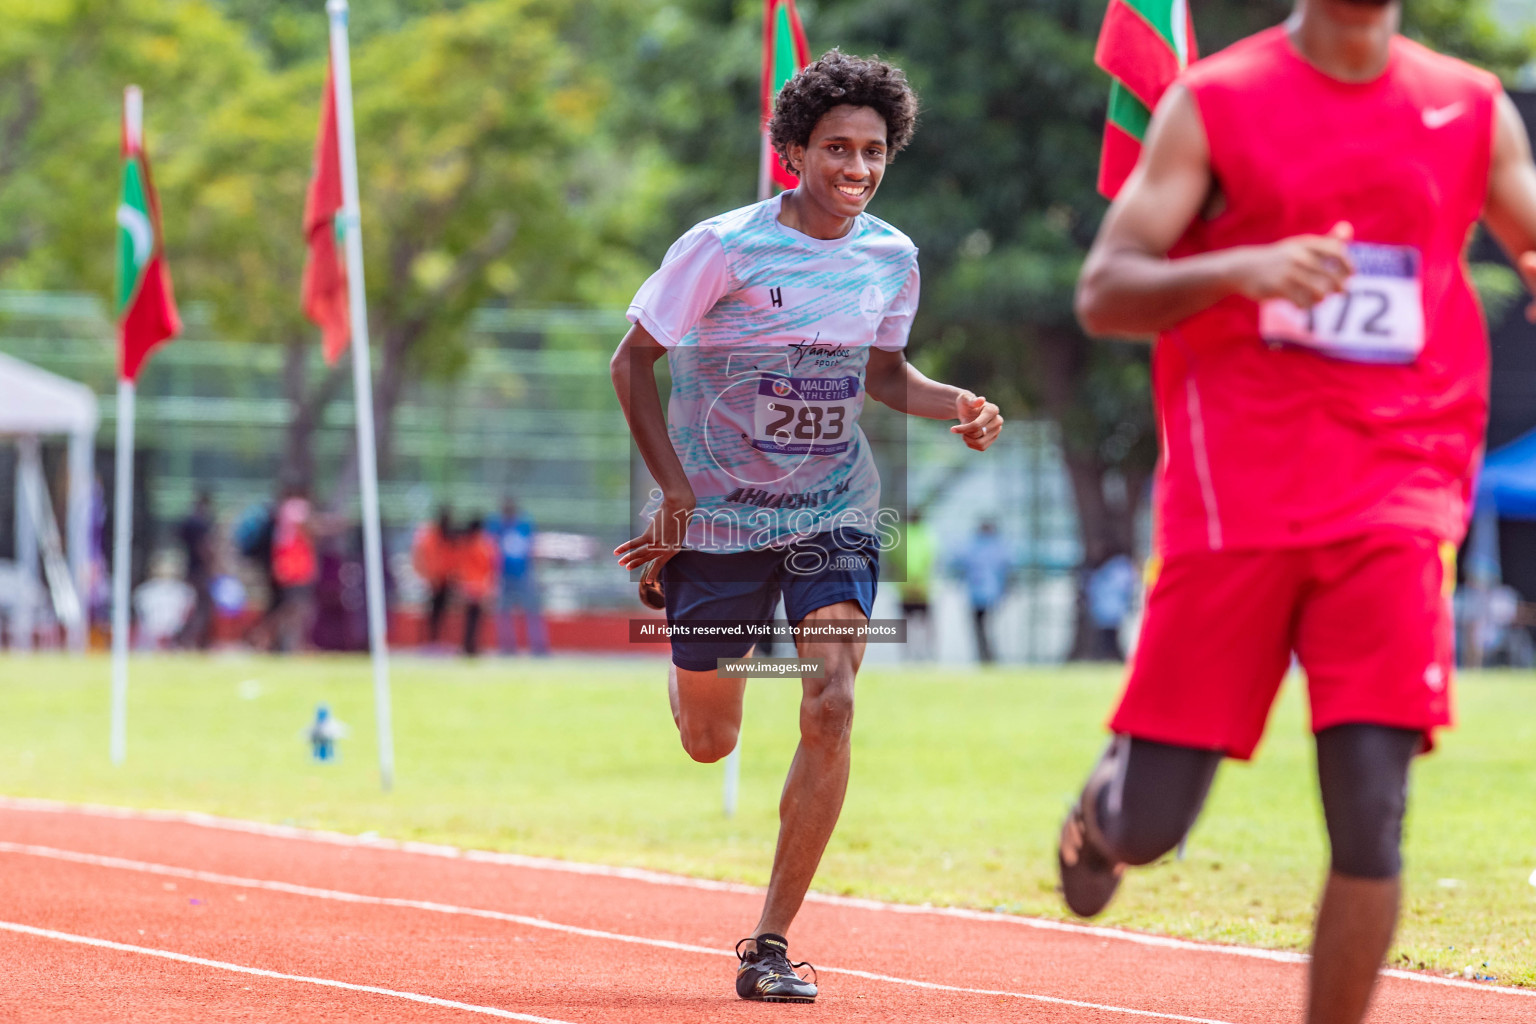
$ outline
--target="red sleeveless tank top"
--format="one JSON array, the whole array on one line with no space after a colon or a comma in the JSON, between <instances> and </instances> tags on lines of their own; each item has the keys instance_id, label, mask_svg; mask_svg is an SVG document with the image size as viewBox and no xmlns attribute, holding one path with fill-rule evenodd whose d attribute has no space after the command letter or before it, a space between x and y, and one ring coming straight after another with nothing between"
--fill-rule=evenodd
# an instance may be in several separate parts
<instances>
[{"instance_id":1,"label":"red sleeveless tank top","mask_svg":"<svg viewBox=\"0 0 1536 1024\"><path fill-rule=\"evenodd\" d=\"M1170 255L1174 257L1328 231L1342 220L1353 224L1356 241L1407 256L1422 296L1422 350L1404 364L1358 362L1262 338L1258 304L1231 297L1158 336L1152 368L1163 452L1156 484L1157 548L1164 555L1196 550L1272 548L1326 543L1389 526L1458 541L1465 531L1472 474L1480 454L1487 411L1488 359L1486 328L1464 264L1465 244L1486 200L1498 83L1493 76L1400 37L1393 38L1387 71L1367 84L1344 83L1323 74L1298 55L1283 27L1263 32L1191 67L1181 80L1193 95L1209 141L1211 165L1227 204L1213 220L1197 220Z\"/></svg>"}]
</instances>

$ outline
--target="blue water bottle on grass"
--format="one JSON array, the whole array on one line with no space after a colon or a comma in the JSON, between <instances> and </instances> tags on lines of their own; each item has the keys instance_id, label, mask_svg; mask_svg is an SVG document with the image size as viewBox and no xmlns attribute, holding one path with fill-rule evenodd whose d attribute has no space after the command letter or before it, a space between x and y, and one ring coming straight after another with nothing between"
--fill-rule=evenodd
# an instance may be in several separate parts
<instances>
[{"instance_id":1,"label":"blue water bottle on grass","mask_svg":"<svg viewBox=\"0 0 1536 1024\"><path fill-rule=\"evenodd\" d=\"M328 704L322 703L317 706L315 718L308 732L313 758L319 762L329 762L336 758L336 742L345 732L345 726L331 715Z\"/></svg>"}]
</instances>

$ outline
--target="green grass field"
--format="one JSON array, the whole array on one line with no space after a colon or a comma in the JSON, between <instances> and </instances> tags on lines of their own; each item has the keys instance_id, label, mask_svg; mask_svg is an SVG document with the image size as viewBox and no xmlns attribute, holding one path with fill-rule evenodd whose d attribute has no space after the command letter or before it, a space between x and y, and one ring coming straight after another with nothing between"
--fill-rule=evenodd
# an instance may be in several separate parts
<instances>
[{"instance_id":1,"label":"green grass field","mask_svg":"<svg viewBox=\"0 0 1536 1024\"><path fill-rule=\"evenodd\" d=\"M661 661L396 661L394 676L398 786L387 795L377 785L368 663L346 658L162 657L134 661L127 764L113 769L107 759L107 662L38 656L0 658L0 794L187 810L272 821L764 883L775 838L777 794L795 743L797 684L763 680L748 688L739 813L731 820L721 815L721 768L692 764L678 745L666 703ZM1060 818L1103 741L1102 723L1118 686L1118 672L1100 669L958 671L873 669L860 679L851 794L817 880L820 890L908 902L959 905L1058 918L1067 916L1054 891L1054 842ZM1405 912L1393 958L1398 965L1460 971L1466 964L1505 983L1536 984L1536 770L1536 677L1486 672L1460 680L1460 723L1416 769L1408 832ZM1184 859L1133 872L1102 923L1214 941L1304 950L1326 852L1300 686L1289 682L1255 763L1226 765ZM302 733L320 700L353 728L338 764L310 762Z\"/></svg>"}]
</instances>

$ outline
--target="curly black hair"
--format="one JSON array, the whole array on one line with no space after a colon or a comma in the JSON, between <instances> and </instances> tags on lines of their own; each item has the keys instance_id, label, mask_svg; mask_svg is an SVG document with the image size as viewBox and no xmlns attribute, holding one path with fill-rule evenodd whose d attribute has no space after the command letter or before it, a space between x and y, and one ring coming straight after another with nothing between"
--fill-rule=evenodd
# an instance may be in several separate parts
<instances>
[{"instance_id":1,"label":"curly black hair","mask_svg":"<svg viewBox=\"0 0 1536 1024\"><path fill-rule=\"evenodd\" d=\"M829 109L842 104L870 107L882 115L887 125L887 151L893 155L906 147L915 131L919 103L902 70L879 59L854 56L833 48L800 71L780 89L769 125L770 140L785 169L798 173L787 155L790 144L808 145L814 128Z\"/></svg>"}]
</instances>

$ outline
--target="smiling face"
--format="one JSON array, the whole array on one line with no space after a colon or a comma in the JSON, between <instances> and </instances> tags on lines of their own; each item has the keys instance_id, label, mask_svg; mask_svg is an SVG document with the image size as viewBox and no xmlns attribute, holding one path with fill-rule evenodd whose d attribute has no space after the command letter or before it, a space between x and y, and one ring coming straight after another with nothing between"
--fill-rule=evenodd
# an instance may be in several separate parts
<instances>
[{"instance_id":1,"label":"smiling face","mask_svg":"<svg viewBox=\"0 0 1536 1024\"><path fill-rule=\"evenodd\" d=\"M821 237L840 237L851 225L851 220L864 210L879 185L887 159L887 125L882 115L871 107L842 104L831 108L817 123L806 145L792 144L787 148L790 160L801 178L796 197L803 202L801 213L811 234Z\"/></svg>"}]
</instances>

